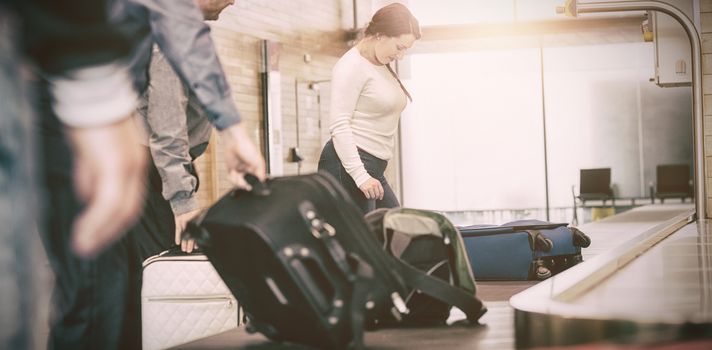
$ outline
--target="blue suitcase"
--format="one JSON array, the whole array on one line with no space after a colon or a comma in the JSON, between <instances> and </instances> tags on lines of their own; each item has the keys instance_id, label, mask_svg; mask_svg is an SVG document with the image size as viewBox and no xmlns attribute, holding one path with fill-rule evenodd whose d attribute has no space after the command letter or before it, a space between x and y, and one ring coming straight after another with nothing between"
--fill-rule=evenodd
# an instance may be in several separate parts
<instances>
[{"instance_id":1,"label":"blue suitcase","mask_svg":"<svg viewBox=\"0 0 712 350\"><path fill-rule=\"evenodd\" d=\"M459 228L463 238L474 275L476 280L543 280L564 270L582 261L581 249L590 246L590 238L574 227L570 227L565 223L553 223L536 220L520 220L498 226L494 225L473 225Z\"/></svg>"}]
</instances>

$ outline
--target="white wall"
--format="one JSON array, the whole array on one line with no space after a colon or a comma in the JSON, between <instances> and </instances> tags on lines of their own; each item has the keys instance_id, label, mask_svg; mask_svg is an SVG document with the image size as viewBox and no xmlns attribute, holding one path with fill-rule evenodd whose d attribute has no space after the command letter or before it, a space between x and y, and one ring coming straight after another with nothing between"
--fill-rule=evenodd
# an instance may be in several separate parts
<instances>
[{"instance_id":1,"label":"white wall","mask_svg":"<svg viewBox=\"0 0 712 350\"><path fill-rule=\"evenodd\" d=\"M556 48L545 49L545 68L546 113L548 129L551 206L565 206L571 204L570 185L579 185L579 169L605 167L612 168L612 183L617 197L639 197L648 195L648 183L654 180L654 169L658 164L689 163L691 154L691 97L689 88L660 88L648 80L653 76L653 49L650 43L625 44Z\"/></svg>"},{"instance_id":2,"label":"white wall","mask_svg":"<svg viewBox=\"0 0 712 350\"><path fill-rule=\"evenodd\" d=\"M415 100L402 120L403 198L406 206L448 211L537 208L545 208L545 190L542 115L542 97L539 48L443 54L411 55L411 78L408 83ZM572 206L571 186L579 184L579 169L611 166L613 183L618 197L647 196L647 184L654 179L654 166L665 163L688 163L691 157L690 88L660 88L648 81L653 73L652 45L647 43L548 48L544 49L544 84L547 127L550 207Z\"/></svg>"},{"instance_id":3,"label":"white wall","mask_svg":"<svg viewBox=\"0 0 712 350\"><path fill-rule=\"evenodd\" d=\"M522 49L518 50L456 54L433 54L415 55L411 57L411 80L408 87L413 91L414 101L402 123L404 205L441 210L452 210L482 208L527 208L541 205L544 198L543 149L538 49ZM524 145L528 152L519 152Z\"/></svg>"}]
</instances>

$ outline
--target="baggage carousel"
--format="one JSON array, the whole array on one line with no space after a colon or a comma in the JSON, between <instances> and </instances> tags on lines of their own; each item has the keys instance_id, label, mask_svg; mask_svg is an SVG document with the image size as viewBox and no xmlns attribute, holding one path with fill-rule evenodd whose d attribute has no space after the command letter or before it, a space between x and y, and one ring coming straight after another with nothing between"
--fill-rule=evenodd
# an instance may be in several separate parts
<instances>
[{"instance_id":1,"label":"baggage carousel","mask_svg":"<svg viewBox=\"0 0 712 350\"><path fill-rule=\"evenodd\" d=\"M708 222L694 222L694 208L683 205L652 205L633 210L586 226L595 244L586 253L585 262L512 297L509 302L514 309L516 347L529 347L591 343L636 344L650 345L702 340L712 349L712 324L712 236Z\"/></svg>"},{"instance_id":2,"label":"baggage carousel","mask_svg":"<svg viewBox=\"0 0 712 350\"><path fill-rule=\"evenodd\" d=\"M478 284L478 294L485 302L489 310L481 320L481 325L426 328L385 329L366 333L365 340L368 349L503 349L560 346L573 349L586 349L604 347L608 349L626 349L652 346L657 349L712 349L712 229L704 222L693 221L695 208L690 204L656 204L642 207L579 227L592 238L592 246L583 250L584 262L560 274L515 294L509 301L493 292L511 293L523 284L484 282ZM301 346L271 342L259 334L249 334L241 328L183 345L179 349L307 349ZM454 321L463 316L456 309L450 317Z\"/></svg>"}]
</instances>

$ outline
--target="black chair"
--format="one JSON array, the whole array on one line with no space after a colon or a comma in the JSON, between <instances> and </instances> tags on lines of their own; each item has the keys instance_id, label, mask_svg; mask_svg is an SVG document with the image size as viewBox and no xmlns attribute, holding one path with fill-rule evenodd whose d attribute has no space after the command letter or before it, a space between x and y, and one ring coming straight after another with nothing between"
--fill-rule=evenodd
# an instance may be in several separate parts
<instances>
[{"instance_id":1,"label":"black chair","mask_svg":"<svg viewBox=\"0 0 712 350\"><path fill-rule=\"evenodd\" d=\"M594 169L580 169L580 180L579 195L578 197L584 206L587 200L602 200L604 206L606 201L610 199L612 201L612 205L615 205L615 201L611 184L611 168L598 168Z\"/></svg>"},{"instance_id":2,"label":"black chair","mask_svg":"<svg viewBox=\"0 0 712 350\"><path fill-rule=\"evenodd\" d=\"M693 198L693 192L690 175L690 166L686 164L674 164L670 165L658 165L656 171L656 190L655 197L661 200L662 204L666 198L680 198L684 202L686 198Z\"/></svg>"}]
</instances>

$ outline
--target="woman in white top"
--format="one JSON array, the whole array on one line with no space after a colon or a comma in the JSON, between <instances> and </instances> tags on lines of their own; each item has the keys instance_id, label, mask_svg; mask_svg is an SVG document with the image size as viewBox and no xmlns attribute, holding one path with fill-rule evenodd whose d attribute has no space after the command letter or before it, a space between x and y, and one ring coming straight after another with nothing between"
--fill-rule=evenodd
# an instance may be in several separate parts
<instances>
[{"instance_id":1,"label":"woman in white top","mask_svg":"<svg viewBox=\"0 0 712 350\"><path fill-rule=\"evenodd\" d=\"M411 97L389 64L396 59L400 59L421 35L418 21L403 4L394 3L377 10L365 30L365 36L351 49L343 55L333 68L331 86L330 125L331 139L323 149L318 166L319 170L328 172L341 182L364 213L377 208L400 206L384 175L388 161L393 155L394 139L401 113Z\"/></svg>"}]
</instances>

